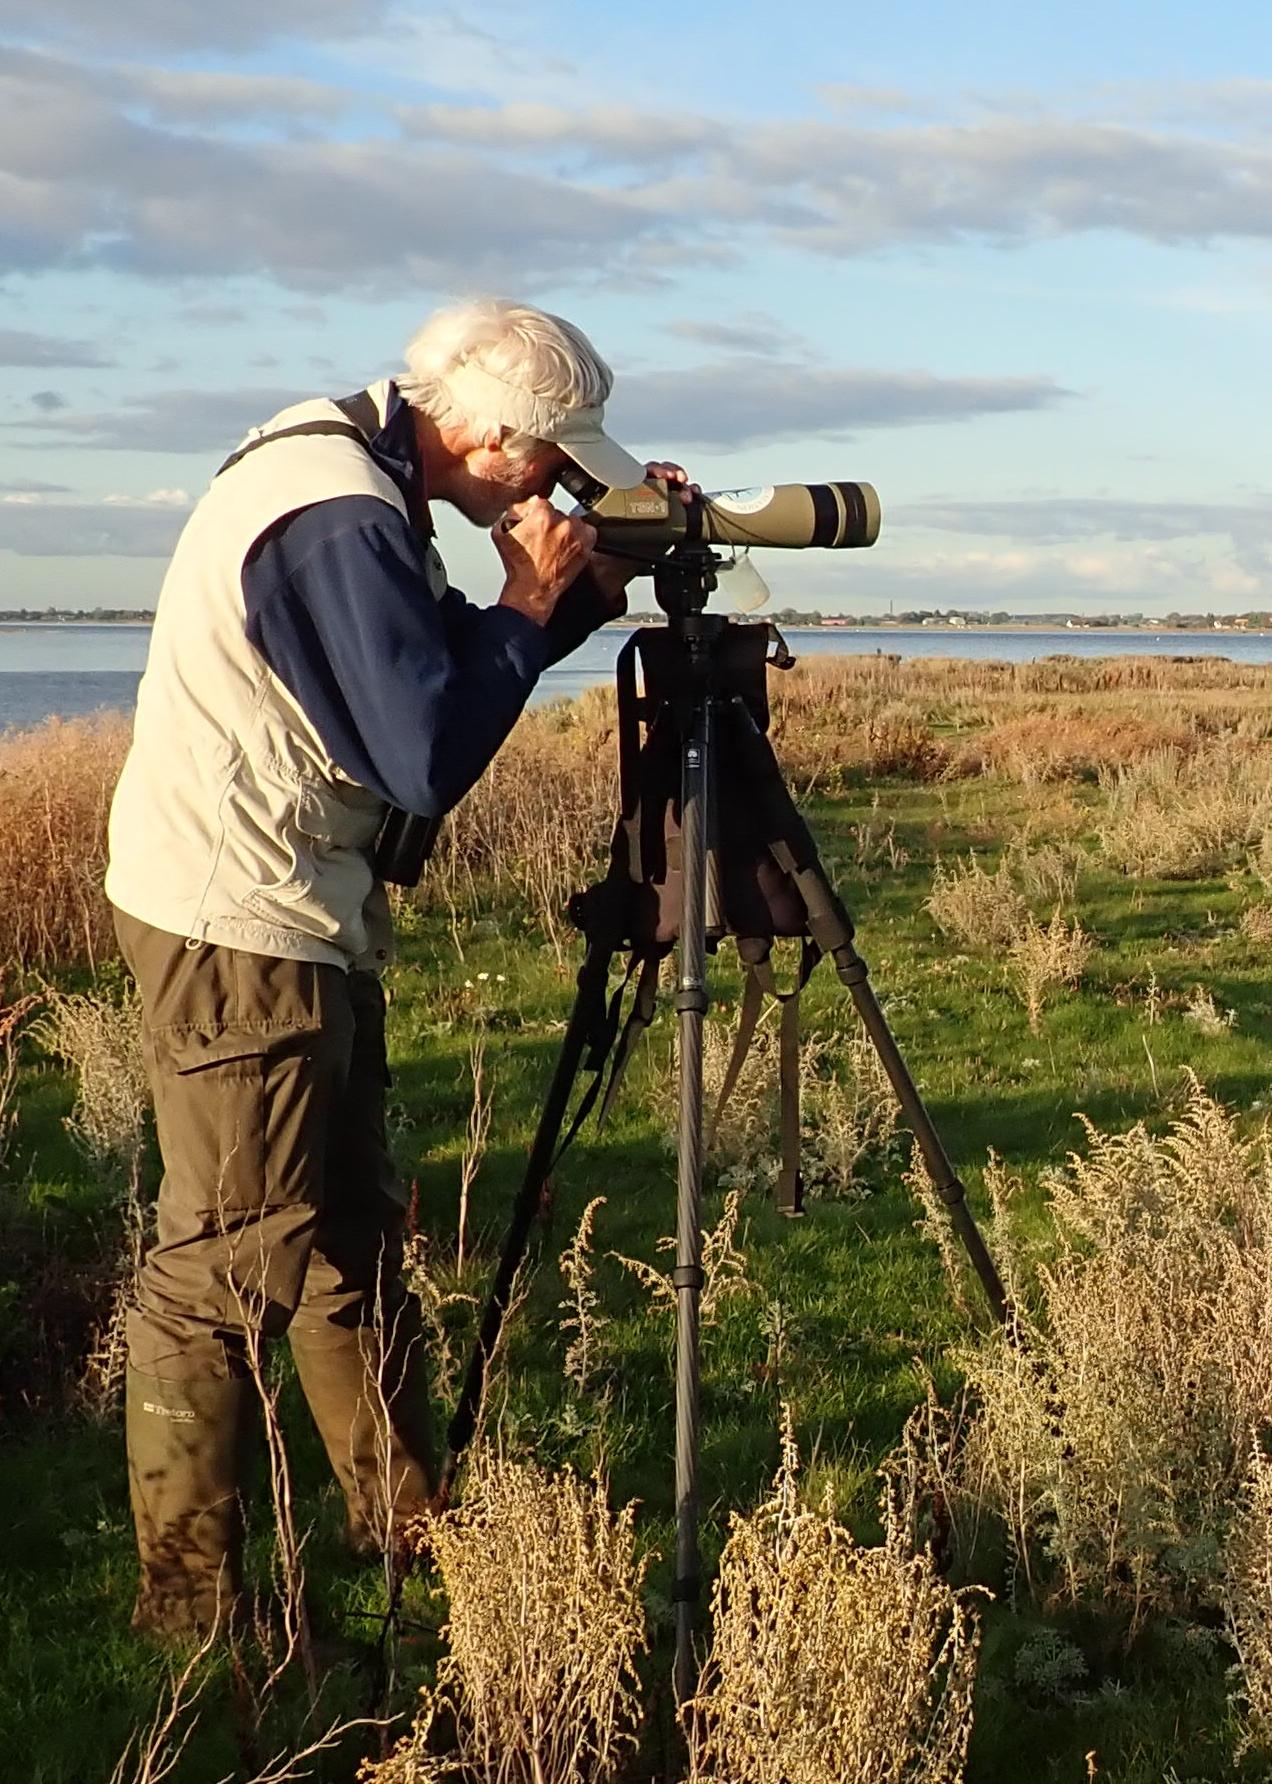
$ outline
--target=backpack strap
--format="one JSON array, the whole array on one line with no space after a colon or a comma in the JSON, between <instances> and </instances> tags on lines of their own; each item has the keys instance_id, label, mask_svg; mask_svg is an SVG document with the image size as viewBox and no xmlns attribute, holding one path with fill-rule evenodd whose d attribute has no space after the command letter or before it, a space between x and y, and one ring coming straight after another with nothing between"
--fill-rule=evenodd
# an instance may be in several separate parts
<instances>
[{"instance_id":1,"label":"backpack strap","mask_svg":"<svg viewBox=\"0 0 1272 1784\"><path fill-rule=\"evenodd\" d=\"M603 1127L611 1111L619 1088L637 1043L652 1023L656 1010L657 992L663 953L651 951L641 956L633 955L629 968L629 979L639 957L641 963L634 999L616 1047L609 1081L598 1117L598 1128Z\"/></svg>"},{"instance_id":2,"label":"backpack strap","mask_svg":"<svg viewBox=\"0 0 1272 1784\"><path fill-rule=\"evenodd\" d=\"M717 1101L706 1135L706 1150L710 1151L714 1146L719 1126L733 1094L752 1044L766 989L760 975L762 963L772 983L772 974L767 962L747 964L734 1042Z\"/></svg>"},{"instance_id":3,"label":"backpack strap","mask_svg":"<svg viewBox=\"0 0 1272 1784\"><path fill-rule=\"evenodd\" d=\"M640 753L640 703L637 693L636 666L640 634L634 631L620 651L616 663L617 722L620 807L620 821L627 847L627 865L631 881L637 885L642 882L641 819L638 768Z\"/></svg>"},{"instance_id":4,"label":"backpack strap","mask_svg":"<svg viewBox=\"0 0 1272 1784\"><path fill-rule=\"evenodd\" d=\"M821 950L808 938L802 940L799 970L795 986L788 992L778 990L766 940L754 938L738 940L747 967L733 1048L708 1133L707 1147L713 1146L720 1122L733 1094L752 1045L764 996L771 995L781 1006L779 1057L779 1122L781 1162L774 1200L778 1211L792 1218L803 1214L803 1182L800 1160L799 1012L801 994L821 956Z\"/></svg>"},{"instance_id":5,"label":"backpack strap","mask_svg":"<svg viewBox=\"0 0 1272 1784\"><path fill-rule=\"evenodd\" d=\"M215 475L220 476L251 453L264 446L284 439L314 435L346 437L353 440L365 449L382 426L377 405L369 390L363 390L333 402L342 412L346 420L319 418L259 435L236 450L220 466Z\"/></svg>"}]
</instances>

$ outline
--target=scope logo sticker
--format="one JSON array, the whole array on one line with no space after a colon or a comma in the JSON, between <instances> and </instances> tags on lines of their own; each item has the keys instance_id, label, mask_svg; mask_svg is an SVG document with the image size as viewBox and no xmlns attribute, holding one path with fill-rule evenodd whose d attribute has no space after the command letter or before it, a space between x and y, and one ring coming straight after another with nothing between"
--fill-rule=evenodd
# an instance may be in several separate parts
<instances>
[{"instance_id":1,"label":"scope logo sticker","mask_svg":"<svg viewBox=\"0 0 1272 1784\"><path fill-rule=\"evenodd\" d=\"M775 486L764 486L714 492L706 498L712 506L726 513L742 516L753 515L762 511L772 502L775 494Z\"/></svg>"}]
</instances>

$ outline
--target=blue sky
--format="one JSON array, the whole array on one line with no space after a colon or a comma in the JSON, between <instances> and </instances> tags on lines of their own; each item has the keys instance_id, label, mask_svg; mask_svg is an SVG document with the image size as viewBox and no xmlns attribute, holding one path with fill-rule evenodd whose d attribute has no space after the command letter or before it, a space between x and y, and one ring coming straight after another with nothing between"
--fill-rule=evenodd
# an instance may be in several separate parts
<instances>
[{"instance_id":1,"label":"blue sky","mask_svg":"<svg viewBox=\"0 0 1272 1784\"><path fill-rule=\"evenodd\" d=\"M654 9L489 3L478 12L380 0L44 0L0 2L0 606L152 604L182 516L245 427L301 395L344 392L395 369L403 342L437 302L484 289L535 300L578 320L617 369L611 429L636 451L679 456L707 487L855 475L880 488L886 530L870 554L768 553L762 565L778 602L855 612L908 606L1219 612L1272 606L1268 449L1272 348L1272 15L1260 7L1080 3L1038 12L981 3ZM458 522L443 530L451 576L479 600L498 592L490 543Z\"/></svg>"}]
</instances>

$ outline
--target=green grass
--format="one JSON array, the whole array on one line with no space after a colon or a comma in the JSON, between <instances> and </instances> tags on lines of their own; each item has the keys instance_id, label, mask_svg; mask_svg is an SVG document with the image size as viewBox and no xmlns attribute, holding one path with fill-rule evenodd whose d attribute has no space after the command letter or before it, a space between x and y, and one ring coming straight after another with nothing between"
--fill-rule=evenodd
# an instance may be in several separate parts
<instances>
[{"instance_id":1,"label":"green grass","mask_svg":"<svg viewBox=\"0 0 1272 1784\"><path fill-rule=\"evenodd\" d=\"M903 1051L978 1211L989 1149L1030 1184L1082 1141L1078 1110L1107 1127L1166 1122L1185 1067L1253 1123L1266 1105L1272 996L1263 953L1237 926L1254 881L1129 882L1091 862L1074 905L1098 945L1081 990L1054 994L1035 1034L997 959L946 943L923 911L936 856L981 849L986 865L1033 804L1028 790L977 782L941 789L890 782L817 804L810 814L828 866L858 923L858 942ZM0 1751L21 1757L21 1777L50 1784L106 1780L130 1730L154 1714L165 1666L127 1631L133 1571L120 1430L55 1405L72 1363L49 1352L74 1338L73 1281L110 1248L112 1192L78 1157L62 1130L72 1087L50 1064L33 1062L22 1084L21 1122L0 1182L0 1354L12 1429L0 1455L5 1560L1 1577ZM943 1392L957 1385L951 1354L970 1337L903 1186L899 1148L856 1198L814 1203L802 1223L785 1222L755 1195L746 1201L744 1250L760 1297L731 1305L704 1338L702 1485L705 1555L718 1555L730 1510L755 1504L777 1465L778 1399L789 1401L812 1483L832 1487L841 1512L867 1540L876 1528L877 1470L932 1373ZM627 1078L618 1114L602 1136L589 1126L561 1165L535 1245L538 1273L509 1345L506 1422L550 1464L609 1468L616 1500L640 1499L643 1538L657 1552L649 1583L659 1679L667 1665L672 1438L671 1326L606 1251L657 1261L656 1239L674 1228L675 1164L652 1108L669 1071L671 1016L664 1011ZM482 1293L517 1185L574 986L523 914L499 912L463 930L462 959L445 922L413 917L392 980L393 1132L402 1173L418 1185L419 1218L443 1252L453 1244L460 1137L469 1112L469 1044L482 1027L496 1100L490 1147L472 1199L467 1290ZM1213 1629L1151 1628L1128 1650L1117 1625L1095 1616L1054 1626L1081 1657L1076 1676L1048 1681L1041 1613L1012 1603L992 1553L985 1577L1000 1595L988 1614L970 1780L1083 1779L1093 1749L1101 1777L1123 1783L1265 1777L1257 1756L1238 1762L1224 1676L1232 1658ZM336 1498L297 1395L286 1395L317 1624L333 1648L327 1689L332 1709L356 1713L375 1698L378 1580L341 1558ZM592 1196L607 1198L597 1220L597 1278L609 1322L595 1396L582 1404L563 1384L557 1258ZM214 1668L200 1721L177 1776L194 1784L245 1772L242 1691ZM428 1662L441 1612L424 1582L411 1584L397 1709L410 1710L412 1669ZM844 1035L854 1020L847 994L824 965L805 995L807 1029ZM854 826L870 821L875 792L907 859L856 864ZM1234 1024L1206 1035L1182 1013L1197 983ZM776 1301L788 1334L776 1373L760 1315ZM317 1765L320 1777L352 1777L351 1747ZM732 999L738 978L725 950L715 988ZM69 1307L29 1306L32 1281ZM1162 1007L1150 1026L1146 996L1153 975ZM659 1763L654 1736L644 1776Z\"/></svg>"}]
</instances>

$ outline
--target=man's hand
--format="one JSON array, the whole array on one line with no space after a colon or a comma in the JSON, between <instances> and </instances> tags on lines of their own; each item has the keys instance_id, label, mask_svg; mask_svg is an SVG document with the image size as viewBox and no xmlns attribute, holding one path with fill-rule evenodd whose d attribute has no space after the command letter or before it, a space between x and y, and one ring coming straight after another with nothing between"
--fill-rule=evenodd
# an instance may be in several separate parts
<instances>
[{"instance_id":1,"label":"man's hand","mask_svg":"<svg viewBox=\"0 0 1272 1784\"><path fill-rule=\"evenodd\" d=\"M609 617L617 618L625 614L627 607L627 586L641 571L641 566L622 559L607 557L603 550L592 558L590 567L593 580L605 600ZM685 468L673 463L656 461L646 464L646 476L666 481L687 506L701 495L700 485L690 483Z\"/></svg>"},{"instance_id":2,"label":"man's hand","mask_svg":"<svg viewBox=\"0 0 1272 1784\"><path fill-rule=\"evenodd\" d=\"M580 519L563 514L546 499L537 496L511 506L491 534L507 573L499 604L512 607L541 625L546 625L563 590L570 585L590 559L597 536L594 528Z\"/></svg>"}]
</instances>

